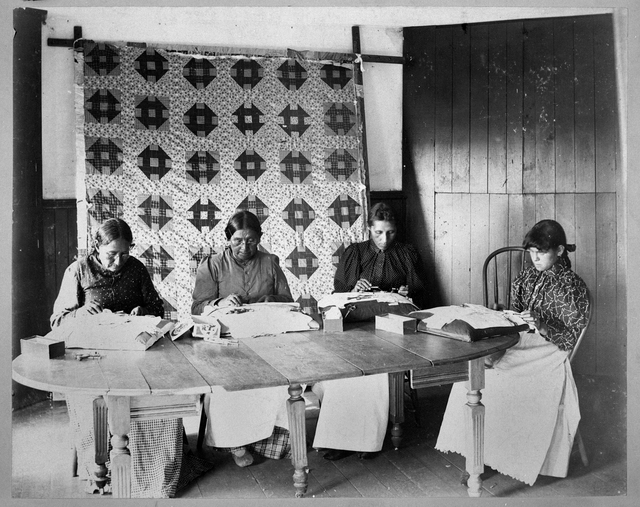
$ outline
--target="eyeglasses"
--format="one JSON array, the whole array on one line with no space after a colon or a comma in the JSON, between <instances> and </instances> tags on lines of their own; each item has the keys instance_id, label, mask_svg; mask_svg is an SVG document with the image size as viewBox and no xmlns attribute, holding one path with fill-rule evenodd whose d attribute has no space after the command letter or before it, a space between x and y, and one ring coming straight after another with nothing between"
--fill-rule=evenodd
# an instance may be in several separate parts
<instances>
[{"instance_id":1,"label":"eyeglasses","mask_svg":"<svg viewBox=\"0 0 640 507\"><path fill-rule=\"evenodd\" d=\"M109 262L113 261L117 258L120 258L120 260L124 260L128 259L130 255L130 251L125 251L127 252L107 253L106 252L105 257Z\"/></svg>"},{"instance_id":2,"label":"eyeglasses","mask_svg":"<svg viewBox=\"0 0 640 507\"><path fill-rule=\"evenodd\" d=\"M259 241L255 239L251 238L232 238L230 243L234 246L239 246L244 243L247 246L255 246L257 245Z\"/></svg>"},{"instance_id":3,"label":"eyeglasses","mask_svg":"<svg viewBox=\"0 0 640 507\"><path fill-rule=\"evenodd\" d=\"M105 252L104 257L107 261L112 262L118 258L122 261L126 260L130 257L132 250L135 245L131 244L128 250L117 252Z\"/></svg>"}]
</instances>

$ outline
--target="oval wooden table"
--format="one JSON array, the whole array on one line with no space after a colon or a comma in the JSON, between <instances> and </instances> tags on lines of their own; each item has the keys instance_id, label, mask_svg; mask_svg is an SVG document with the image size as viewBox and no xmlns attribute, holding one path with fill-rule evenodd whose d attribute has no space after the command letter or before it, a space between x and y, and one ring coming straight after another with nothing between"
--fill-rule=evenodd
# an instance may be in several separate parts
<instances>
[{"instance_id":1,"label":"oval wooden table","mask_svg":"<svg viewBox=\"0 0 640 507\"><path fill-rule=\"evenodd\" d=\"M471 424L473 446L467 452L468 492L470 496L480 496L483 467L484 407L481 402L481 391L484 387L484 357L515 345L519 335L502 336L471 343L467 343L424 333L396 334L375 329L373 322L357 325L345 325L345 332L311 331L242 339L238 346L222 346L185 336L174 342L164 337L146 351L123 351L99 350L100 359L75 360L76 349L67 349L64 358L38 359L28 355L19 355L12 363L13 380L39 390L94 396L94 425L97 445L111 433L111 477L113 497L130 497L131 459L127 446L131 419L178 418L199 414L201 395L220 387L232 391L289 385L288 409L295 495L303 496L307 489L308 469L304 403L301 384L312 384L319 381L386 373L390 375L390 418L392 425L392 440L397 449L402 438L404 373L409 370L434 371L456 364L464 365L461 371L446 381L468 380L467 410ZM96 449L97 480L105 480L106 445ZM434 375L434 384L443 384L443 375Z\"/></svg>"}]
</instances>

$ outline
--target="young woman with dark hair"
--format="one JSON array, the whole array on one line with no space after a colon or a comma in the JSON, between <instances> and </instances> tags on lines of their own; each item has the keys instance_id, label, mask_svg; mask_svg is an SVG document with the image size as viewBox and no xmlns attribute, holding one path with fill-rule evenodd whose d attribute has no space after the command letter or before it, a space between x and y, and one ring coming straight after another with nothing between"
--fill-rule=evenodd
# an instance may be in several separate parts
<instances>
[{"instance_id":1,"label":"young woman with dark hair","mask_svg":"<svg viewBox=\"0 0 640 507\"><path fill-rule=\"evenodd\" d=\"M518 312L532 327L532 331L520 333L520 342L487 365L482 401L486 408L484 450L484 463L500 472L532 485L539 474L566 478L569 459L580 416L577 393L568 357L588 319L590 305L587 288L583 280L572 271L567 253L575 250L575 245L567 243L565 232L559 223L552 220L539 221L526 235L523 244L531 258L533 265L524 269L512 283L512 310ZM437 450L465 453L465 418L466 388L464 383L456 383L452 389L436 445Z\"/></svg>"}]
</instances>

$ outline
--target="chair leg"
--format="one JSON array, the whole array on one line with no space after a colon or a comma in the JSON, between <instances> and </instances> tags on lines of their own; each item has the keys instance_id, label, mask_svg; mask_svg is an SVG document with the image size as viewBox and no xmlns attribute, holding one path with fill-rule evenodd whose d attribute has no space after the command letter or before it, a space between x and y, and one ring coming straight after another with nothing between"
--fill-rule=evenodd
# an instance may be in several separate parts
<instances>
[{"instance_id":1,"label":"chair leg","mask_svg":"<svg viewBox=\"0 0 640 507\"><path fill-rule=\"evenodd\" d=\"M72 477L77 477L78 475L78 457L77 450L75 446L72 446Z\"/></svg>"},{"instance_id":2,"label":"chair leg","mask_svg":"<svg viewBox=\"0 0 640 507\"><path fill-rule=\"evenodd\" d=\"M207 418L205 410L203 405L201 411L201 415L198 434L197 444L197 448L199 451L202 447L203 442L206 429L206 424Z\"/></svg>"},{"instance_id":3,"label":"chair leg","mask_svg":"<svg viewBox=\"0 0 640 507\"><path fill-rule=\"evenodd\" d=\"M421 427L421 423L419 413L419 405L417 393L417 390L415 389L410 388L410 396L413 407L414 417L417 427Z\"/></svg>"},{"instance_id":4,"label":"chair leg","mask_svg":"<svg viewBox=\"0 0 640 507\"><path fill-rule=\"evenodd\" d=\"M576 432L575 440L577 441L579 451L582 462L585 467L586 467L590 464L589 463L586 451L581 435L579 428L578 428Z\"/></svg>"}]
</instances>

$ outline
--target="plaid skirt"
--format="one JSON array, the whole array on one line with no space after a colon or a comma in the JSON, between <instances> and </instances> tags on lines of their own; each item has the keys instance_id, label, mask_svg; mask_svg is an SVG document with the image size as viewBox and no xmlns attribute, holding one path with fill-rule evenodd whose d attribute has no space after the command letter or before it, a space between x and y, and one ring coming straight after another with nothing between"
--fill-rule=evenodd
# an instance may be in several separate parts
<instances>
[{"instance_id":1,"label":"plaid skirt","mask_svg":"<svg viewBox=\"0 0 640 507\"><path fill-rule=\"evenodd\" d=\"M252 453L272 459L291 458L291 449L289 433L287 429L281 427L275 426L272 435L265 439L250 444L245 447ZM236 449L241 449L242 447L235 448L217 448L226 452L230 452Z\"/></svg>"},{"instance_id":2,"label":"plaid skirt","mask_svg":"<svg viewBox=\"0 0 640 507\"><path fill-rule=\"evenodd\" d=\"M199 458L183 448L183 426L182 419L152 419L154 420L131 421L128 447L131 454L131 498L173 498L177 491L205 472L213 468L213 464ZM73 442L78 456L78 474L81 479L92 481L95 459L92 403L93 397L78 395L66 396ZM110 472L110 463L106 462L107 468Z\"/></svg>"}]
</instances>

